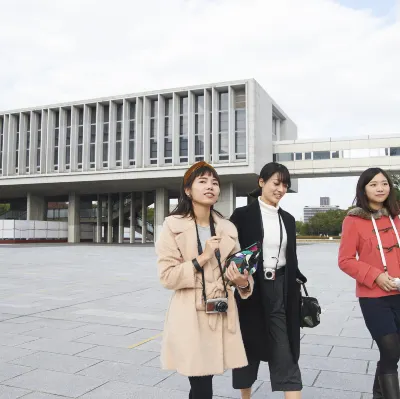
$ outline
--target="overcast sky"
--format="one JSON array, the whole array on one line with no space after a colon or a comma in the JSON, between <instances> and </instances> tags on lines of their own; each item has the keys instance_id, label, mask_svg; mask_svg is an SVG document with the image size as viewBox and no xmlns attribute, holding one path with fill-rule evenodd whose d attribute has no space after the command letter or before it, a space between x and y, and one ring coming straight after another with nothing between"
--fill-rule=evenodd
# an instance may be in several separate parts
<instances>
[{"instance_id":1,"label":"overcast sky","mask_svg":"<svg viewBox=\"0 0 400 399\"><path fill-rule=\"evenodd\" d=\"M335 137L400 133L400 0L149 0L145 1L131 0L0 0L1 10L0 39L0 106L2 110L149 90L254 77L297 124L299 138ZM330 196L333 204L348 207L354 196L355 178L305 179L299 182L299 193L285 197L281 205L300 219L304 205L318 205L320 196Z\"/></svg>"}]
</instances>

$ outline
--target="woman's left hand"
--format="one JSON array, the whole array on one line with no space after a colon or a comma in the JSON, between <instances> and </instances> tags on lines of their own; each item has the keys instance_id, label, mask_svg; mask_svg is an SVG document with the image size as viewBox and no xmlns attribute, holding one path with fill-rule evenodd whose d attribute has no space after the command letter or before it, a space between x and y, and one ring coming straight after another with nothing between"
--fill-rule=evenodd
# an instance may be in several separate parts
<instances>
[{"instance_id":1,"label":"woman's left hand","mask_svg":"<svg viewBox=\"0 0 400 399\"><path fill-rule=\"evenodd\" d=\"M243 287L247 287L248 285L248 281L249 275L247 270L244 271L244 274L241 274L238 269L235 263L231 261L231 263L227 269L226 275L229 280L237 286Z\"/></svg>"}]
</instances>

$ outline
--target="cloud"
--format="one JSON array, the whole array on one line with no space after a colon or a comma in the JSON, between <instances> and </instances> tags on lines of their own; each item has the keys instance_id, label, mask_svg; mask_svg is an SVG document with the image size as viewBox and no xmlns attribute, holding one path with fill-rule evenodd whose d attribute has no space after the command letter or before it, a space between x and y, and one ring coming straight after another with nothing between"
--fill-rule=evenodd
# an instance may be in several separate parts
<instances>
[{"instance_id":1,"label":"cloud","mask_svg":"<svg viewBox=\"0 0 400 399\"><path fill-rule=\"evenodd\" d=\"M385 18L374 17L368 10L354 10L329 0L279 0L209 0L154 0L149 2L117 0L112 2L87 0L83 1L16 0L3 5L0 46L6 58L0 67L1 109L7 109L56 102L247 77L255 77L298 124L300 137L311 137L393 133L399 127L400 75L400 21L388 24Z\"/></svg>"},{"instance_id":2,"label":"cloud","mask_svg":"<svg viewBox=\"0 0 400 399\"><path fill-rule=\"evenodd\" d=\"M217 81L254 77L282 107L298 125L300 138L331 136L336 137L372 134L400 133L400 18L393 20L375 16L370 11L347 8L332 0L154 0L145 2L137 0L35 0L15 0L2 3L2 23L0 27L0 49L2 56L0 67L0 109L4 110L37 105Z\"/></svg>"}]
</instances>

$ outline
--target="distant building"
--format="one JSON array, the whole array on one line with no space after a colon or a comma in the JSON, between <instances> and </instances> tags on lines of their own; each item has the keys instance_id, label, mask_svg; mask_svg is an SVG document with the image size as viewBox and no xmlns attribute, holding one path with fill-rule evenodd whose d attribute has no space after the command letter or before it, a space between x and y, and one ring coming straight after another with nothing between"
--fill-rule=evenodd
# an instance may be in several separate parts
<instances>
[{"instance_id":1,"label":"distant building","mask_svg":"<svg viewBox=\"0 0 400 399\"><path fill-rule=\"evenodd\" d=\"M330 198L328 197L320 197L320 206L329 206L330 204Z\"/></svg>"},{"instance_id":2,"label":"distant building","mask_svg":"<svg viewBox=\"0 0 400 399\"><path fill-rule=\"evenodd\" d=\"M320 197L320 205L319 207L315 206L305 206L304 209L304 223L308 223L311 218L318 213L324 213L330 210L340 209L339 208L339 206L335 205L330 205L330 198L328 197Z\"/></svg>"}]
</instances>

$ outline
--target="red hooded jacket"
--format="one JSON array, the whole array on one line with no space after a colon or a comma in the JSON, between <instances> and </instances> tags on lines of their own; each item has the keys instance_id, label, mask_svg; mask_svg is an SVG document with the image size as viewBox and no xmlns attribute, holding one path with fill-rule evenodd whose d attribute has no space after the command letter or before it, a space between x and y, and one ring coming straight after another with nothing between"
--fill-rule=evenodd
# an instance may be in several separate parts
<instances>
[{"instance_id":1,"label":"red hooded jacket","mask_svg":"<svg viewBox=\"0 0 400 399\"><path fill-rule=\"evenodd\" d=\"M360 208L355 208L350 210L343 223L341 240L338 260L340 269L357 280L356 293L357 297L380 297L399 294L399 290L388 292L381 289L375 282L376 278L385 271L379 249L378 242L371 219L372 215L375 219L382 243L386 260L388 272L391 277L400 277L400 250L398 246L398 242L386 209L373 213L367 212ZM400 235L400 219L395 216L394 223Z\"/></svg>"}]
</instances>

